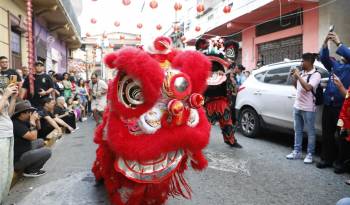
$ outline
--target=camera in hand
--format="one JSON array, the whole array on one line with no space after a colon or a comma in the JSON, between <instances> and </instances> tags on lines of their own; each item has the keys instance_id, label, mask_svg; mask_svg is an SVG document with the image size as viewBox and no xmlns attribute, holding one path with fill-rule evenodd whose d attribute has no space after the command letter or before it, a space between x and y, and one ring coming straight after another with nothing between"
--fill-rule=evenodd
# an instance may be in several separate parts
<instances>
[{"instance_id":1,"label":"camera in hand","mask_svg":"<svg viewBox=\"0 0 350 205\"><path fill-rule=\"evenodd\" d=\"M301 71L301 67L299 66L295 66L291 68L293 69L290 70L290 75L293 75L296 70L297 70Z\"/></svg>"},{"instance_id":2,"label":"camera in hand","mask_svg":"<svg viewBox=\"0 0 350 205\"><path fill-rule=\"evenodd\" d=\"M334 32L335 26L333 25L331 25L329 29L329 32Z\"/></svg>"}]
</instances>

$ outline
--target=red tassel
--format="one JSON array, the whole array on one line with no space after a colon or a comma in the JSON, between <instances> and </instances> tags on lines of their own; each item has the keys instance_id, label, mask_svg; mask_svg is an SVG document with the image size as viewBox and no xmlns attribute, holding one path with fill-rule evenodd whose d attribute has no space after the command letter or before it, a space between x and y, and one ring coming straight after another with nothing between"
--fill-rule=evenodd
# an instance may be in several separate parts
<instances>
[{"instance_id":1,"label":"red tassel","mask_svg":"<svg viewBox=\"0 0 350 205\"><path fill-rule=\"evenodd\" d=\"M169 185L170 186L169 195L173 197L180 196L181 196L187 199L191 199L192 194L192 190L191 188L183 176L184 172L187 168L186 161L187 163L187 157L182 160L180 167L179 167L177 172L171 177Z\"/></svg>"}]
</instances>

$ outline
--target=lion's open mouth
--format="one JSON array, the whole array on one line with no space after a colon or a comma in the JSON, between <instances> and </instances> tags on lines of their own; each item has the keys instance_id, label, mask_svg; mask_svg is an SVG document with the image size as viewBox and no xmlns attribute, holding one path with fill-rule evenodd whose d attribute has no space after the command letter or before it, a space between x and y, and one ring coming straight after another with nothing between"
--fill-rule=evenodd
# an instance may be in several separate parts
<instances>
[{"instance_id":1,"label":"lion's open mouth","mask_svg":"<svg viewBox=\"0 0 350 205\"><path fill-rule=\"evenodd\" d=\"M151 183L149 182L155 183L160 182L164 179L171 175L176 169L183 158L184 154L184 150L180 150L172 152L162 155L159 159L142 162L129 160L124 160L123 158L119 158L115 161L114 165L115 169L123 174L123 175L132 180L141 183Z\"/></svg>"}]
</instances>

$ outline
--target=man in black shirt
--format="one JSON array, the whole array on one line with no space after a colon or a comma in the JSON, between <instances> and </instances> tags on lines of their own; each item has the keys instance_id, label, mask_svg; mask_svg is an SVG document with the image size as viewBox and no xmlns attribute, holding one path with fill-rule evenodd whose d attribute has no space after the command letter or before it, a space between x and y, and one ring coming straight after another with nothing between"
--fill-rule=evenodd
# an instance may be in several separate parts
<instances>
[{"instance_id":1,"label":"man in black shirt","mask_svg":"<svg viewBox=\"0 0 350 205\"><path fill-rule=\"evenodd\" d=\"M8 58L4 56L0 56L0 69L1 67L0 74L0 90L3 91L10 83L11 75L12 76L15 76L17 82L21 82L21 78L19 74L13 69L9 69L8 64ZM15 83L13 82L11 82L11 83Z\"/></svg>"},{"instance_id":2,"label":"man in black shirt","mask_svg":"<svg viewBox=\"0 0 350 205\"><path fill-rule=\"evenodd\" d=\"M74 128L73 128L61 119L57 117L54 114L55 102L56 101L51 98L44 98L43 101L43 106L41 112L40 110L41 122L41 129L39 133L39 138L48 139L53 137L53 136L57 137L57 135L62 135L62 131L61 127L65 127L68 133L74 132Z\"/></svg>"},{"instance_id":3,"label":"man in black shirt","mask_svg":"<svg viewBox=\"0 0 350 205\"><path fill-rule=\"evenodd\" d=\"M42 99L45 98L50 97L51 93L54 91L52 78L44 72L44 66L43 62L39 61L35 63L35 67L36 73L34 76L34 95L28 92L29 100L33 106L37 108L40 107ZM23 84L23 85L20 97L23 99L25 95L30 89L30 87L29 78L26 78Z\"/></svg>"},{"instance_id":4,"label":"man in black shirt","mask_svg":"<svg viewBox=\"0 0 350 205\"><path fill-rule=\"evenodd\" d=\"M17 103L15 108L15 112L12 118L13 122L14 130L14 168L16 171L23 170L23 175L27 177L36 177L44 175L46 172L42 168L46 162L51 156L51 150L44 147L45 144L43 140L37 138L38 134L37 130L40 126L39 115L31 105L29 101L22 101Z\"/></svg>"}]
</instances>

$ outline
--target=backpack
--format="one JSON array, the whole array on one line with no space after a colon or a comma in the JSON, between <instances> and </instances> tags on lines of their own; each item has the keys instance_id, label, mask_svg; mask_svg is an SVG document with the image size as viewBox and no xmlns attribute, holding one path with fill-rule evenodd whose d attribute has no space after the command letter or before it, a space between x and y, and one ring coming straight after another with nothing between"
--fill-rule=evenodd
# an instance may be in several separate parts
<instances>
[{"instance_id":1,"label":"backpack","mask_svg":"<svg viewBox=\"0 0 350 205\"><path fill-rule=\"evenodd\" d=\"M313 88L311 91L315 98L315 104L316 106L324 104L323 103L323 93L324 95L323 89L321 85L321 83L319 83L318 87L317 87L315 92ZM316 69L317 70L313 73L308 75L307 79L307 83L309 83L310 79L312 75L312 74L317 73L321 73Z\"/></svg>"}]
</instances>

